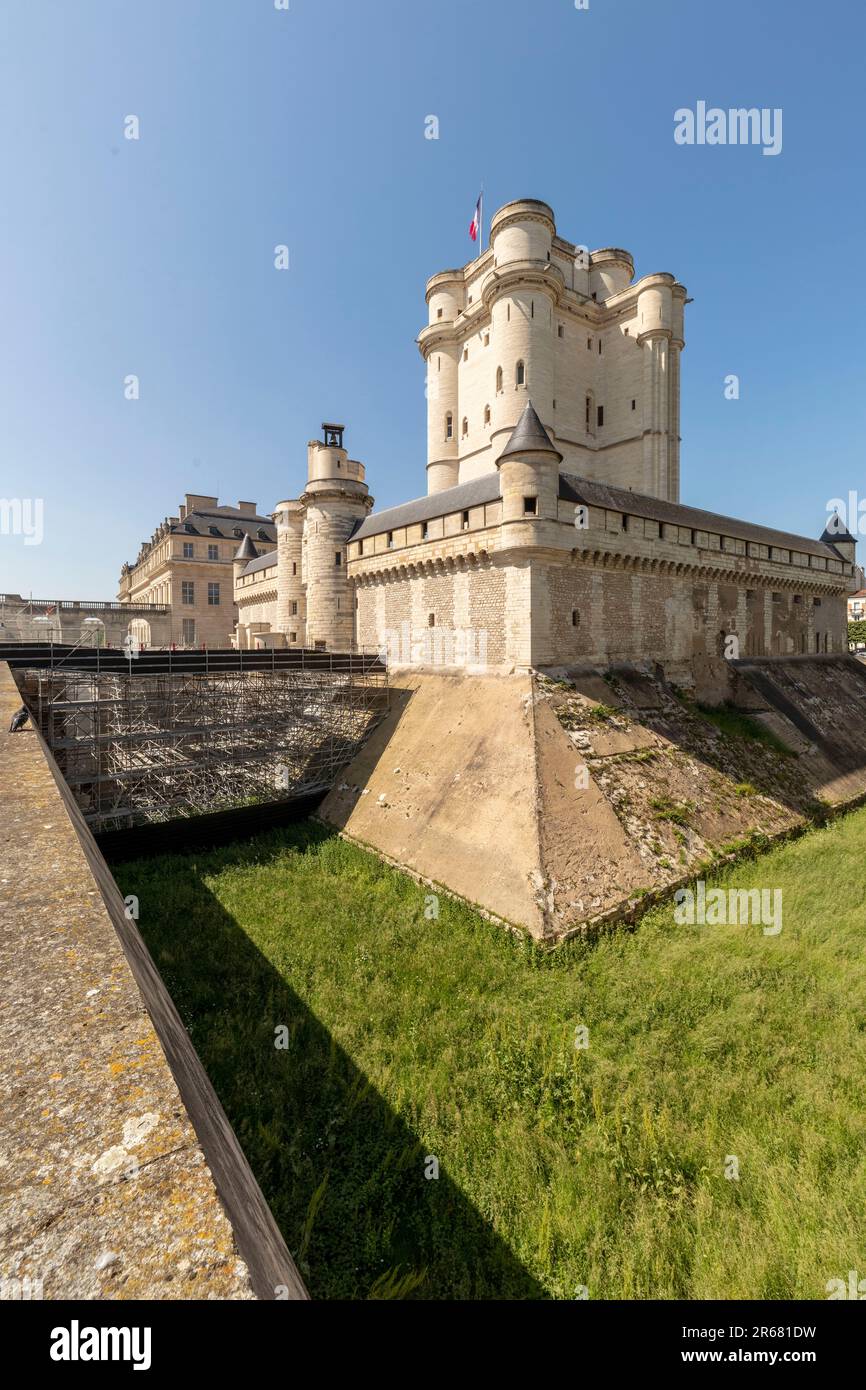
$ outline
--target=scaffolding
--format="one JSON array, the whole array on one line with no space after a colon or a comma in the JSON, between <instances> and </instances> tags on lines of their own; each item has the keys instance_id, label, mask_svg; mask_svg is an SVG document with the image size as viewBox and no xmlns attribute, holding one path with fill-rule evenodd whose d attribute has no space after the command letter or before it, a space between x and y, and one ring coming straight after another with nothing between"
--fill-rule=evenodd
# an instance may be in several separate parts
<instances>
[{"instance_id":1,"label":"scaffolding","mask_svg":"<svg viewBox=\"0 0 866 1390\"><path fill-rule=\"evenodd\" d=\"M335 658L326 666L293 670L158 674L81 671L63 667L19 672L22 688L41 731L92 830L100 832L247 805L288 800L330 788L389 706L387 672L381 662Z\"/></svg>"}]
</instances>

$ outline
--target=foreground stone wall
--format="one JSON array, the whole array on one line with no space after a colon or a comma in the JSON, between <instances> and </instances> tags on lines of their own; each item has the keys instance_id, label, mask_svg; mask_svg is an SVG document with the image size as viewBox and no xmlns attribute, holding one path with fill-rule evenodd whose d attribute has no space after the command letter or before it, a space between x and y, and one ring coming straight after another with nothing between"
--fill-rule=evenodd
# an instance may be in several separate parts
<instances>
[{"instance_id":1,"label":"foreground stone wall","mask_svg":"<svg viewBox=\"0 0 866 1390\"><path fill-rule=\"evenodd\" d=\"M22 700L6 663L0 665L0 817L3 872L0 887L0 976L3 1000L0 1075L3 1162L0 1168L0 1276L7 1290L29 1277L44 1299L246 1299L306 1296L301 1280L210 1083L105 864L34 729L9 734L9 722Z\"/></svg>"}]
</instances>

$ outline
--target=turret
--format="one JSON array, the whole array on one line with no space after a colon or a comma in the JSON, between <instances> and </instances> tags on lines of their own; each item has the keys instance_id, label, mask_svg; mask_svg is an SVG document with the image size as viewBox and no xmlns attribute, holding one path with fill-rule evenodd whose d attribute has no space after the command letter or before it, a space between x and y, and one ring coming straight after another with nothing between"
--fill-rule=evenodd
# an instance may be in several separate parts
<instances>
[{"instance_id":1,"label":"turret","mask_svg":"<svg viewBox=\"0 0 866 1390\"><path fill-rule=\"evenodd\" d=\"M854 565L856 561L856 540L839 514L835 512L829 519L823 533L820 538L822 542L833 546L837 551L842 559Z\"/></svg>"},{"instance_id":2,"label":"turret","mask_svg":"<svg viewBox=\"0 0 866 1390\"><path fill-rule=\"evenodd\" d=\"M503 526L511 528L507 534L509 544L533 543L537 541L539 524L558 520L559 465L563 457L553 443L532 404L528 401L509 440L497 461L500 478Z\"/></svg>"},{"instance_id":3,"label":"turret","mask_svg":"<svg viewBox=\"0 0 866 1390\"><path fill-rule=\"evenodd\" d=\"M288 500L277 504L274 514L277 531L277 593L276 630L285 634L288 646L305 646L305 598L303 586L303 540L305 509L301 500Z\"/></svg>"},{"instance_id":4,"label":"turret","mask_svg":"<svg viewBox=\"0 0 866 1390\"><path fill-rule=\"evenodd\" d=\"M236 587L241 576L250 560L257 558L258 552L249 535L245 534L243 539L236 552L233 559L233 574L234 586Z\"/></svg>"},{"instance_id":5,"label":"turret","mask_svg":"<svg viewBox=\"0 0 866 1390\"><path fill-rule=\"evenodd\" d=\"M315 440L308 444L308 484L299 502L305 508L304 545L306 553L303 574L306 587L306 645L345 652L353 647L355 634L354 595L347 573L346 546L348 539L374 505L365 482L365 465L349 459L343 444L343 425L323 424L323 441Z\"/></svg>"}]
</instances>

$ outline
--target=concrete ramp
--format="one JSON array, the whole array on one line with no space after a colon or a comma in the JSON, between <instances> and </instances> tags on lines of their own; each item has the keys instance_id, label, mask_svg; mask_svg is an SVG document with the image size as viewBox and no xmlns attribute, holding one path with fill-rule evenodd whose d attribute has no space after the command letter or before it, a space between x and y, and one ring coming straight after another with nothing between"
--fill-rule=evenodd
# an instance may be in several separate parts
<instances>
[{"instance_id":1,"label":"concrete ramp","mask_svg":"<svg viewBox=\"0 0 866 1390\"><path fill-rule=\"evenodd\" d=\"M525 925L541 936L544 918L533 719L532 681L528 675L477 677L460 674L405 673L397 676L391 688L391 710L320 807L320 818L426 880L442 886L504 920Z\"/></svg>"},{"instance_id":2,"label":"concrete ramp","mask_svg":"<svg viewBox=\"0 0 866 1390\"><path fill-rule=\"evenodd\" d=\"M322 820L422 879L469 901L491 917L528 928L534 937L551 941L573 931L639 913L644 902L666 893L754 843L790 834L834 809L866 797L866 669L854 660L816 657L742 663L723 672L731 709L720 718L650 668L483 676L412 671L396 676L391 709L319 809Z\"/></svg>"},{"instance_id":3,"label":"concrete ramp","mask_svg":"<svg viewBox=\"0 0 866 1390\"><path fill-rule=\"evenodd\" d=\"M557 936L565 918L583 919L647 880L645 869L609 802L593 779L578 775L584 763L568 734L545 701L539 701L533 678L527 674L477 677L458 674L405 673L392 685L392 709L319 809L322 820L432 884L439 885L505 922L525 926L538 938Z\"/></svg>"}]
</instances>

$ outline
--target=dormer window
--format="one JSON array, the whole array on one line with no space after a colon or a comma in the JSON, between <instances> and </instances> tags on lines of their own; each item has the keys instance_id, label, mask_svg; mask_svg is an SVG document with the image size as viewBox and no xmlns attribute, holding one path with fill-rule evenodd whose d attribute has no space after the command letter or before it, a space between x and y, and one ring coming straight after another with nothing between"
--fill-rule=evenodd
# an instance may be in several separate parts
<instances>
[{"instance_id":1,"label":"dormer window","mask_svg":"<svg viewBox=\"0 0 866 1390\"><path fill-rule=\"evenodd\" d=\"M266 531L262 528L257 528L257 538L266 542L269 538Z\"/></svg>"}]
</instances>

